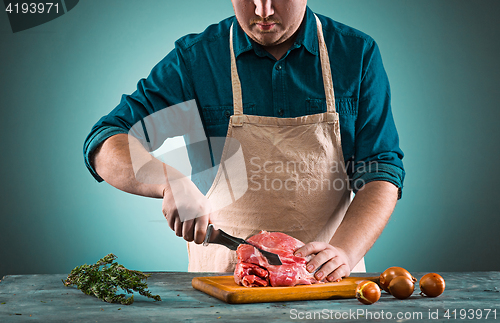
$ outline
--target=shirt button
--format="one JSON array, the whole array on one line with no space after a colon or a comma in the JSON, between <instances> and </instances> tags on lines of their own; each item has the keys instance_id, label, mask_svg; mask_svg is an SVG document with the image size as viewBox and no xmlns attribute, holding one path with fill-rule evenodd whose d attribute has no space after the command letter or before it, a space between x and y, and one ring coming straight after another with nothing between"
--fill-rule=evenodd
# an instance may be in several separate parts
<instances>
[{"instance_id":1,"label":"shirt button","mask_svg":"<svg viewBox=\"0 0 500 323\"><path fill-rule=\"evenodd\" d=\"M229 118L231 116L231 112L228 110L227 109L224 113L225 117Z\"/></svg>"},{"instance_id":2,"label":"shirt button","mask_svg":"<svg viewBox=\"0 0 500 323\"><path fill-rule=\"evenodd\" d=\"M279 109L278 112L279 116L283 116L284 114L284 110L283 109Z\"/></svg>"},{"instance_id":3,"label":"shirt button","mask_svg":"<svg viewBox=\"0 0 500 323\"><path fill-rule=\"evenodd\" d=\"M283 69L282 68L282 66L280 65L276 65L276 69L279 70Z\"/></svg>"}]
</instances>

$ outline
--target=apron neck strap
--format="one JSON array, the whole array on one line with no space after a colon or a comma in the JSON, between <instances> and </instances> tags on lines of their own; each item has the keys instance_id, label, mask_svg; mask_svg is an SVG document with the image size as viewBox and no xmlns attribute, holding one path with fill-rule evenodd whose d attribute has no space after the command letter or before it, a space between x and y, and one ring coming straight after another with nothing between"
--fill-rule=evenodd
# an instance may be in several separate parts
<instances>
[{"instance_id":1,"label":"apron neck strap","mask_svg":"<svg viewBox=\"0 0 500 323\"><path fill-rule=\"evenodd\" d=\"M331 72L330 62L326 45L324 39L323 34L322 25L318 17L314 14L317 24L317 29L319 48L321 64L323 80L324 85L327 108L327 112L335 112L335 101L334 90Z\"/></svg>"},{"instance_id":2,"label":"apron neck strap","mask_svg":"<svg viewBox=\"0 0 500 323\"><path fill-rule=\"evenodd\" d=\"M234 23L232 23L230 31L230 43L231 65L231 75L232 87L233 101L234 115L242 115L243 113L242 95L241 84L238 74L237 69L233 46L233 27Z\"/></svg>"},{"instance_id":3,"label":"apron neck strap","mask_svg":"<svg viewBox=\"0 0 500 323\"><path fill-rule=\"evenodd\" d=\"M327 112L335 112L335 100L334 91L329 58L328 53L324 39L322 29L322 25L318 17L315 15L317 26L318 41L321 66L327 107ZM230 29L230 33L229 37L230 41L231 69L231 75L233 99L234 115L242 115L243 111L242 96L241 83L238 75L233 45L233 23Z\"/></svg>"}]
</instances>

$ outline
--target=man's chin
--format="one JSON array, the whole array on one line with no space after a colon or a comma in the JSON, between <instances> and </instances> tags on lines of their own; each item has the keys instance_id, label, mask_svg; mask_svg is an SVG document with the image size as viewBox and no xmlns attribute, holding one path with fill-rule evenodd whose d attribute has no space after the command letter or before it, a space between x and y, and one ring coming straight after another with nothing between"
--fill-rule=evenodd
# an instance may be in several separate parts
<instances>
[{"instance_id":1,"label":"man's chin","mask_svg":"<svg viewBox=\"0 0 500 323\"><path fill-rule=\"evenodd\" d=\"M280 37L274 32L260 32L257 36L256 38L254 35L254 41L263 46L267 47L271 46L278 45L280 41Z\"/></svg>"}]
</instances>

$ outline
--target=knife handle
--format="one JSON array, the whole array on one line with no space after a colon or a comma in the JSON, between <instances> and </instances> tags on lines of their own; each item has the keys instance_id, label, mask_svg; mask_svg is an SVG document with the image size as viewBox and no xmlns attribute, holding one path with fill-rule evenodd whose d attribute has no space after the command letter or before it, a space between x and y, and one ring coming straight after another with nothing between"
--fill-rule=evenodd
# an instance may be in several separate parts
<instances>
[{"instance_id":1,"label":"knife handle","mask_svg":"<svg viewBox=\"0 0 500 323\"><path fill-rule=\"evenodd\" d=\"M245 240L238 238L232 236L219 229L215 232L212 224L208 224L207 231L203 244L205 246L209 245L210 243L223 245L232 250L236 250L240 244L244 244L247 243Z\"/></svg>"},{"instance_id":2,"label":"knife handle","mask_svg":"<svg viewBox=\"0 0 500 323\"><path fill-rule=\"evenodd\" d=\"M213 238L212 238L210 242L213 243L220 244L225 246L232 250L237 250L238 246L242 244L246 244L247 243L244 239L237 238L226 233L222 230L218 228L218 234Z\"/></svg>"}]
</instances>

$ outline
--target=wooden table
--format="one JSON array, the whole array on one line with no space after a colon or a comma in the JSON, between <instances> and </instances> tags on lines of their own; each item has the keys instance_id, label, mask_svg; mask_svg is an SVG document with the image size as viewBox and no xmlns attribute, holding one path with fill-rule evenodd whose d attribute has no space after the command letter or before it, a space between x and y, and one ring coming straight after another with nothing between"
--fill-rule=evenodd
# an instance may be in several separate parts
<instances>
[{"instance_id":1,"label":"wooden table","mask_svg":"<svg viewBox=\"0 0 500 323\"><path fill-rule=\"evenodd\" d=\"M133 305L109 304L84 294L75 288L63 286L61 281L67 275L12 275L4 277L0 283L0 322L142 322L178 322L182 321L201 322L286 322L317 318L324 321L356 322L371 319L385 321L403 322L410 317L414 320L435 322L464 321L471 318L483 320L488 313L488 320L500 320L500 272L441 273L446 281L446 292L437 298L427 298L419 296L417 287L415 293L408 300L398 300L383 292L381 299L373 305L363 305L355 299L286 302L230 305L192 288L191 283L192 278L198 276L208 276L216 274L196 273L162 272L152 273L148 281L150 291L161 296L164 301L156 302L136 294ZM424 273L412 273L419 279ZM375 276L380 273L369 273L365 276Z\"/></svg>"}]
</instances>

